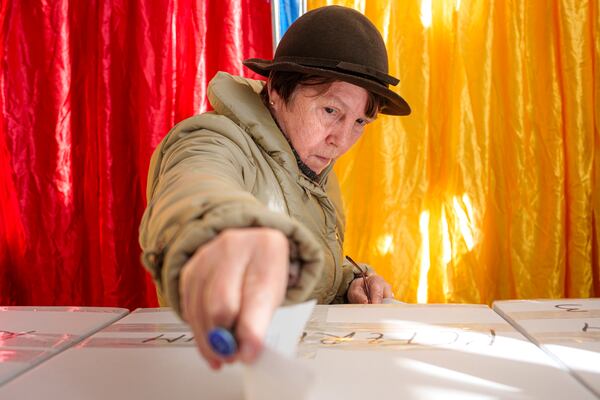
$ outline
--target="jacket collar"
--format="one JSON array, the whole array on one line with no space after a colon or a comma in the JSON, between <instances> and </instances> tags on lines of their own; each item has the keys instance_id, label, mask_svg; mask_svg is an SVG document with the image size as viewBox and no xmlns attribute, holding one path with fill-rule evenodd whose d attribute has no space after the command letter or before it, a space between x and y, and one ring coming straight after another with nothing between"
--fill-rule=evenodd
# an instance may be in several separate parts
<instances>
[{"instance_id":1,"label":"jacket collar","mask_svg":"<svg viewBox=\"0 0 600 400\"><path fill-rule=\"evenodd\" d=\"M297 175L297 180L300 185L318 195L325 195L323 188L327 181L327 177L333 166L332 162L319 176L319 182L314 182L309 179L300 171L291 147L283 133L279 128L268 110L262 102L260 94L265 82L231 75L224 72L218 72L210 82L208 88L208 99L216 112L227 117L247 132L253 139L256 144L262 148L277 162L289 171Z\"/></svg>"}]
</instances>

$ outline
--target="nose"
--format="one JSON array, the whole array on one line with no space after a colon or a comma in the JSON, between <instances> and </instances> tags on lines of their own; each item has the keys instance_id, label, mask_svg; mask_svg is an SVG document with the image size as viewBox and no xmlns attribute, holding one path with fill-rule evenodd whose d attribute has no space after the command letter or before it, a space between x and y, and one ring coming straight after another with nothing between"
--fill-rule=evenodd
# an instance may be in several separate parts
<instances>
[{"instance_id":1,"label":"nose","mask_svg":"<svg viewBox=\"0 0 600 400\"><path fill-rule=\"evenodd\" d=\"M346 142L352 138L352 131L354 127L353 122L349 123L343 123L338 124L331 128L326 139L327 144L336 148L345 148Z\"/></svg>"}]
</instances>

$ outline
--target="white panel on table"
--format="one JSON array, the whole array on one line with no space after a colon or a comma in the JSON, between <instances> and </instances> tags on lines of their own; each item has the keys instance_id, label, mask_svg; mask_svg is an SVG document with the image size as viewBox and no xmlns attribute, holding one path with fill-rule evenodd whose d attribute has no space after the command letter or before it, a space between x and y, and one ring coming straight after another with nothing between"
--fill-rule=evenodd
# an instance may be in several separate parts
<instances>
[{"instance_id":1,"label":"white panel on table","mask_svg":"<svg viewBox=\"0 0 600 400\"><path fill-rule=\"evenodd\" d=\"M342 398L346 400L372 398L430 399L434 398L453 399L594 399L594 395L563 369L561 365L542 351L487 306L462 304L458 305L431 304L423 305L318 306L307 328L299 351L316 368L317 384L316 391L321 399Z\"/></svg>"},{"instance_id":2,"label":"white panel on table","mask_svg":"<svg viewBox=\"0 0 600 400\"><path fill-rule=\"evenodd\" d=\"M128 310L120 308L80 307L24 307L0 307L0 385L14 377L54 355L72 346L88 336L109 325L128 313Z\"/></svg>"},{"instance_id":3,"label":"white panel on table","mask_svg":"<svg viewBox=\"0 0 600 400\"><path fill-rule=\"evenodd\" d=\"M371 305L367 306L317 306L301 340L299 351L303 363L317 372L313 400L383 398L428 399L434 398L479 399L594 399L594 395L567 372L554 360L520 334L488 307L475 305ZM194 398L243 399L242 369L239 365L228 367L217 373L211 371L198 354L190 330L171 311L163 310L138 310L80 344L12 381L0 389L0 398L61 399L135 399Z\"/></svg>"},{"instance_id":4,"label":"white panel on table","mask_svg":"<svg viewBox=\"0 0 600 400\"><path fill-rule=\"evenodd\" d=\"M496 311L531 340L562 363L584 384L600 397L600 299L590 299L517 300L495 302L493 306Z\"/></svg>"},{"instance_id":5,"label":"white panel on table","mask_svg":"<svg viewBox=\"0 0 600 400\"><path fill-rule=\"evenodd\" d=\"M155 309L139 309L58 356L18 377L0 388L0 399L26 398L31 399L91 400L96 399L214 399L232 400L242 398L241 368L237 366L225 368L218 373L212 371L199 355L189 328L169 308Z\"/></svg>"}]
</instances>

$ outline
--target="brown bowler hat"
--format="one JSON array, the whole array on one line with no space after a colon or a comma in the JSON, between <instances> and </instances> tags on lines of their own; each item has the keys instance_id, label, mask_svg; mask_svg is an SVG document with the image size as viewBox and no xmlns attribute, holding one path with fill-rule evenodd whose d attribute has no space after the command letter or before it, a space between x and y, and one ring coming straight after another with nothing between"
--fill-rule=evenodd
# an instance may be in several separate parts
<instances>
[{"instance_id":1,"label":"brown bowler hat","mask_svg":"<svg viewBox=\"0 0 600 400\"><path fill-rule=\"evenodd\" d=\"M396 86L400 80L388 75L388 58L384 42L378 30L363 14L350 8L339 6L327 6L312 10L301 16L289 27L277 47L273 61L255 58L244 60L243 64L260 75L269 76L270 71L295 71L313 75L332 77L354 84L383 97L385 101L380 113L392 115L408 115L412 111L405 100L393 91L389 89L389 85Z\"/></svg>"}]
</instances>

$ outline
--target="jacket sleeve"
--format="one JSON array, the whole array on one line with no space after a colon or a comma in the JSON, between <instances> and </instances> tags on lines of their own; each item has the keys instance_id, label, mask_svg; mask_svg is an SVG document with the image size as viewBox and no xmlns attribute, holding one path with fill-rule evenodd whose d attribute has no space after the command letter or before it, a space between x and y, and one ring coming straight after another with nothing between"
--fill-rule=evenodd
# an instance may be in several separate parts
<instances>
[{"instance_id":1,"label":"jacket sleeve","mask_svg":"<svg viewBox=\"0 0 600 400\"><path fill-rule=\"evenodd\" d=\"M250 193L255 171L243 131L229 128L226 134L203 129L202 124L192 118L177 125L165 138L153 154L149 169L147 194L148 204L140 225L140 243L143 251L142 260L151 273L159 289L176 312L180 314L179 277L181 269L197 249L227 228L266 227L277 229L286 235L290 244L290 265L300 265L300 273L293 287L288 287L286 300L293 302L306 300L320 276L323 265L322 250L307 228L287 215L271 211Z\"/></svg>"}]
</instances>

